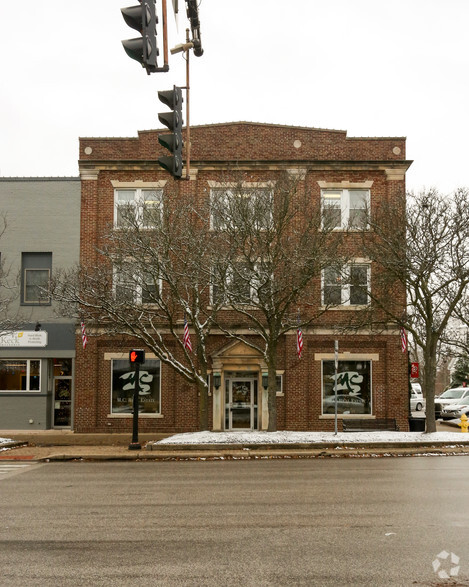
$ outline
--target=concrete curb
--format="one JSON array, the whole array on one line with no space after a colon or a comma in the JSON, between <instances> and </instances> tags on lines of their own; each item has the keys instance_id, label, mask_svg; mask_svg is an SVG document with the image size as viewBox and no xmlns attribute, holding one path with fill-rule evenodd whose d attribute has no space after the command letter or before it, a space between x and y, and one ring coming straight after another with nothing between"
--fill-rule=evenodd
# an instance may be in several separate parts
<instances>
[{"instance_id":1,"label":"concrete curb","mask_svg":"<svg viewBox=\"0 0 469 587\"><path fill-rule=\"evenodd\" d=\"M180 450L164 451L132 451L128 453L108 454L90 451L84 454L75 453L71 450L69 454L61 453L52 453L46 456L33 458L36 462L105 461L200 461L219 460L257 460L282 459L347 458L405 457L414 456L469 456L469 445L445 445L438 446L415 446L385 447L381 446L373 447L367 446L355 447L347 446L304 448L291 448L287 450L279 448L271 449L240 447L232 447L228 449L202 449L197 448ZM16 460L13 454L11 460Z\"/></svg>"}]
</instances>

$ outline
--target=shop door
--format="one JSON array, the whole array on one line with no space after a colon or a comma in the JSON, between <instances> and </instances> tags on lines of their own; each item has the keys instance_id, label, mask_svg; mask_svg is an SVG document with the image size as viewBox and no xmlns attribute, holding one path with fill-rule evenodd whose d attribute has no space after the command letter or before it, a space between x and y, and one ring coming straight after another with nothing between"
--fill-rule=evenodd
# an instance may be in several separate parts
<instances>
[{"instance_id":1,"label":"shop door","mask_svg":"<svg viewBox=\"0 0 469 587\"><path fill-rule=\"evenodd\" d=\"M250 378L235 378L226 380L226 400L225 404L226 414L226 420L225 425L227 430L252 430L257 428L257 380Z\"/></svg>"},{"instance_id":2,"label":"shop door","mask_svg":"<svg viewBox=\"0 0 469 587\"><path fill-rule=\"evenodd\" d=\"M72 377L54 377L53 383L54 393L53 427L71 427L72 395Z\"/></svg>"}]
</instances>

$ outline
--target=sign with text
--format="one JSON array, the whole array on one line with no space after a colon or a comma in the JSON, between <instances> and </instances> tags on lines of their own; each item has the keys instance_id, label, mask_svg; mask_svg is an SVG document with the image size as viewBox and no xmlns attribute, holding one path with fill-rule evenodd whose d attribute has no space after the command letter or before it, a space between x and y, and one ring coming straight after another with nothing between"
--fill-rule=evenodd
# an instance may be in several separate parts
<instances>
[{"instance_id":1,"label":"sign with text","mask_svg":"<svg viewBox=\"0 0 469 587\"><path fill-rule=\"evenodd\" d=\"M47 332L43 331L9 331L11 332L0 333L0 347L9 347L13 348L20 347L46 347L48 342Z\"/></svg>"}]
</instances>

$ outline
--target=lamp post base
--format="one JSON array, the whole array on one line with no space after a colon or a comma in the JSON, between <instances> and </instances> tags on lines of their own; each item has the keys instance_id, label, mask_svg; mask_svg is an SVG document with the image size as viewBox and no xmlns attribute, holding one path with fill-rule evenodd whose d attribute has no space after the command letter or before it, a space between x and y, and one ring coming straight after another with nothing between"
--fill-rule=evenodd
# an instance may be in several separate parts
<instances>
[{"instance_id":1,"label":"lamp post base","mask_svg":"<svg viewBox=\"0 0 469 587\"><path fill-rule=\"evenodd\" d=\"M128 449L131 450L141 450L141 444L138 442L133 442L129 444Z\"/></svg>"}]
</instances>

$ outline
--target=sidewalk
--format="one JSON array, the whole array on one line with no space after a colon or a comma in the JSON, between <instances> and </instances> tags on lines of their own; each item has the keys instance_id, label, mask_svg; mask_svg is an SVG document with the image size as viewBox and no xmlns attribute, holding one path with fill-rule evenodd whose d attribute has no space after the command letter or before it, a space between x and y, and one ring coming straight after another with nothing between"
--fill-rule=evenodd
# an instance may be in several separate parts
<instances>
[{"instance_id":1,"label":"sidewalk","mask_svg":"<svg viewBox=\"0 0 469 587\"><path fill-rule=\"evenodd\" d=\"M362 436L358 433L342 433L335 438L332 433L305 433L305 439L295 440L301 433L279 432L288 442L270 442L267 433L231 437L230 444L225 441L230 438L230 433L199 433L179 435L165 434L139 434L141 450L128 450L132 434L79 434L69 431L54 430L42 431L0 431L0 437L13 440L8 444L0 444L0 462L7 460L56 461L120 461L215 460L268 459L286 458L297 459L335 457L363 457L449 455L469 455L469 435L450 425L438 422L437 436L418 433L391 433L387 436L375 431ZM200 441L204 434L208 435L208 441ZM245 440L252 438L254 442Z\"/></svg>"}]
</instances>

